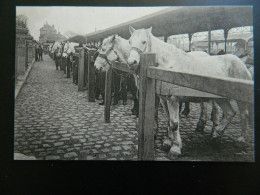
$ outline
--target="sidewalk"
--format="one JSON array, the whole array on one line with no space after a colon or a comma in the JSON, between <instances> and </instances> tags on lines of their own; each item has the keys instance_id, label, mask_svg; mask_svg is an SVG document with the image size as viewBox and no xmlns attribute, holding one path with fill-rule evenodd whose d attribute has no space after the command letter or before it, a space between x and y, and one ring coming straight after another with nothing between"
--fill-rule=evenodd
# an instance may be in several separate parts
<instances>
[{"instance_id":1,"label":"sidewalk","mask_svg":"<svg viewBox=\"0 0 260 195\"><path fill-rule=\"evenodd\" d=\"M32 63L29 63L28 67L24 75L21 75L17 77L15 85L15 99L16 99L24 84L27 80L28 76L30 73L33 66L35 62L35 61L34 59Z\"/></svg>"}]
</instances>

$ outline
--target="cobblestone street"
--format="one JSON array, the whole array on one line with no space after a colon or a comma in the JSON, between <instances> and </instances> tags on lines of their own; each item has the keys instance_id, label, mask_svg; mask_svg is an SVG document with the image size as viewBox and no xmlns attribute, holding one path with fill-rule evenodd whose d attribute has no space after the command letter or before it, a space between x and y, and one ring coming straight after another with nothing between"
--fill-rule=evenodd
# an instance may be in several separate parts
<instances>
[{"instance_id":1,"label":"cobblestone street","mask_svg":"<svg viewBox=\"0 0 260 195\"><path fill-rule=\"evenodd\" d=\"M33 66L27 81L16 99L14 152L18 152L30 156L35 156L37 160L137 160L137 152L138 134L136 126L137 120L135 116L131 115L132 101L128 100L127 105L123 106L121 100L117 106L111 106L111 123L104 123L104 106L98 105L99 101L93 102L88 102L87 97L87 90L79 93L78 88L72 81L72 78L67 78L63 71L57 70L53 60L48 56L44 54L42 62L36 62ZM212 122L208 120L205 133L195 133L195 128L198 121L200 108L198 104L191 103L191 112L188 117L181 117L180 127L180 131L183 142L182 156L177 159L182 161L191 160L196 161L200 160L207 161L254 161L254 135L252 127L249 130L249 144L242 144L236 141L241 131L240 121L238 112L219 143L213 143L210 139L210 133ZM169 160L167 156L168 152L161 149L162 141L166 136L167 130L166 122L160 107L159 114L159 131L155 140L156 152L156 160ZM210 114L211 107L209 103L208 110L208 116Z\"/></svg>"}]
</instances>

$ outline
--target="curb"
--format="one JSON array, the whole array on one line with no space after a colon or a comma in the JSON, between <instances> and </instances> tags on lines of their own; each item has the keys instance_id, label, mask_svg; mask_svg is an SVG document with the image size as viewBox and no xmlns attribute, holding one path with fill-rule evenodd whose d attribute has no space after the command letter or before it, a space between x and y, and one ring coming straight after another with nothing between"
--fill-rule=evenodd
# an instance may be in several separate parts
<instances>
[{"instance_id":1,"label":"curb","mask_svg":"<svg viewBox=\"0 0 260 195\"><path fill-rule=\"evenodd\" d=\"M29 74L30 74L33 64L34 66L35 60L35 59L31 62L33 63L29 63L28 68L23 76L19 76L17 79L17 83L15 85L15 101L24 84L27 80Z\"/></svg>"}]
</instances>

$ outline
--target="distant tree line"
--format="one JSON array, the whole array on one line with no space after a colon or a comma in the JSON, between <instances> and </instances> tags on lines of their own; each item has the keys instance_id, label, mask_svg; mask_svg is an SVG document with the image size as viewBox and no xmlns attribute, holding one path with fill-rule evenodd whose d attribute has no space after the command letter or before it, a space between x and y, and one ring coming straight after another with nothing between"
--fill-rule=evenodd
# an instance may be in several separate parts
<instances>
[{"instance_id":1,"label":"distant tree line","mask_svg":"<svg viewBox=\"0 0 260 195\"><path fill-rule=\"evenodd\" d=\"M16 28L28 28L27 24L28 26L28 20L27 16L20 14L21 15L17 15L16 18Z\"/></svg>"}]
</instances>

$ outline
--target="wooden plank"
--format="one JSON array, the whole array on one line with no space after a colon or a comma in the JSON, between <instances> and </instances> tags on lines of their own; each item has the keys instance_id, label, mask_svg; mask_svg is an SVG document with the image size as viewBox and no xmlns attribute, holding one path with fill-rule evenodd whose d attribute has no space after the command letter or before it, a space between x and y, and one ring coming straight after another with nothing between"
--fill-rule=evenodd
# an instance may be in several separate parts
<instances>
[{"instance_id":1,"label":"wooden plank","mask_svg":"<svg viewBox=\"0 0 260 195\"><path fill-rule=\"evenodd\" d=\"M94 61L93 56L95 52L95 50L90 50L86 53L88 54L88 101L91 102L95 102L95 72Z\"/></svg>"},{"instance_id":2,"label":"wooden plank","mask_svg":"<svg viewBox=\"0 0 260 195\"><path fill-rule=\"evenodd\" d=\"M112 67L114 68L112 69L116 69L127 73L130 73L130 70L127 64L118 62L114 62L116 63L113 63Z\"/></svg>"},{"instance_id":3,"label":"wooden plank","mask_svg":"<svg viewBox=\"0 0 260 195\"><path fill-rule=\"evenodd\" d=\"M170 70L164 70L157 67L149 67L147 70L147 77L163 81L190 88L217 95L230 98L236 100L253 103L253 95L254 88L253 81L233 78L223 77L210 77L199 75L189 73L177 72Z\"/></svg>"},{"instance_id":4,"label":"wooden plank","mask_svg":"<svg viewBox=\"0 0 260 195\"><path fill-rule=\"evenodd\" d=\"M112 80L112 69L110 68L106 73L105 91L105 101L104 118L106 123L109 123L110 121L110 112L111 96Z\"/></svg>"},{"instance_id":5,"label":"wooden plank","mask_svg":"<svg viewBox=\"0 0 260 195\"><path fill-rule=\"evenodd\" d=\"M159 95L173 95L173 94L177 96L192 97L197 97L214 98L222 98L224 97L220 96L204 92L181 86L157 80L156 81L156 94Z\"/></svg>"},{"instance_id":6,"label":"wooden plank","mask_svg":"<svg viewBox=\"0 0 260 195\"><path fill-rule=\"evenodd\" d=\"M84 54L84 49L80 49L79 52L79 57L78 72L78 91L83 91L84 87L84 64L85 56L84 58L85 52Z\"/></svg>"},{"instance_id":7,"label":"wooden plank","mask_svg":"<svg viewBox=\"0 0 260 195\"><path fill-rule=\"evenodd\" d=\"M139 160L153 160L154 158L154 124L155 102L155 80L150 78L147 78L146 75L148 66L155 66L155 54L147 53L142 55L141 56L140 67L139 94L139 120L138 143L138 156Z\"/></svg>"},{"instance_id":8,"label":"wooden plank","mask_svg":"<svg viewBox=\"0 0 260 195\"><path fill-rule=\"evenodd\" d=\"M67 58L66 60L65 58L67 70L67 78L70 78L70 69L71 63L69 58Z\"/></svg>"}]
</instances>

